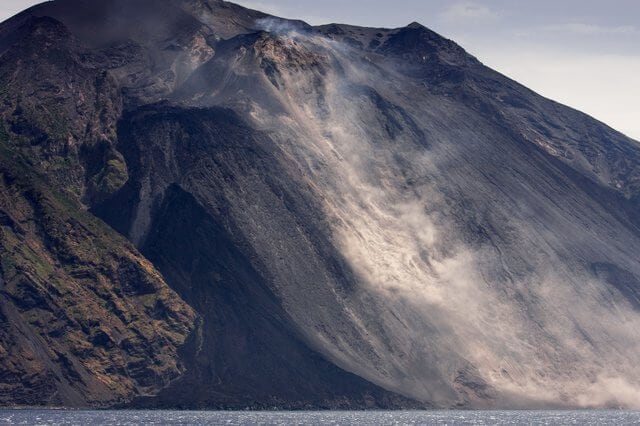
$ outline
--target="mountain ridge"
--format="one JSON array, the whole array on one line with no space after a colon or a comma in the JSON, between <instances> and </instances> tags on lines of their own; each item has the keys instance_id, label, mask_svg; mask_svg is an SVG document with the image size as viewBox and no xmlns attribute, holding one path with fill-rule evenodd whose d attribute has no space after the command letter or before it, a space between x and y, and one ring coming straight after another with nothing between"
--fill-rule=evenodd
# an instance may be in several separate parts
<instances>
[{"instance_id":1,"label":"mountain ridge","mask_svg":"<svg viewBox=\"0 0 640 426\"><path fill-rule=\"evenodd\" d=\"M37 175L71 201L70 211L98 218L112 228L95 241L118 241L114 229L130 241L159 278L153 298L175 292L173 310L186 313L165 361L180 366L169 380L119 393L118 406L202 408L390 408L445 407L502 408L634 406L640 387L632 355L639 346L640 264L633 254L640 245L640 150L634 141L583 114L543 98L480 63L457 44L416 23L394 30L334 24L313 27L219 1L111 1L58 0L33 7L0 25L0 108L5 150L25 160L24 175ZM28 397L13 389L4 404L32 404L48 392L22 379L10 379L13 387L33 394ZM67 376L51 389L78 389L83 371L74 360ZM43 335L41 306L17 306L41 322L13 321ZM125 357L145 350L145 342L130 346L118 342L114 351ZM48 264L55 248L46 246L26 261ZM51 403L91 407L96 401L74 396ZM55 367L70 364L59 354L46 361ZM14 220L2 220L3 235L14 232ZM67 212L60 208L52 214L65 224ZM7 269L2 266L3 294L7 294ZM50 297L47 287L35 287L34 293ZM18 214L4 204L2 218ZM127 285L144 287L144 279L135 278ZM153 309L138 314L153 322ZM102 303L99 291L90 301ZM61 336L76 332L70 325ZM0 375L5 390L9 379Z\"/></svg>"}]
</instances>

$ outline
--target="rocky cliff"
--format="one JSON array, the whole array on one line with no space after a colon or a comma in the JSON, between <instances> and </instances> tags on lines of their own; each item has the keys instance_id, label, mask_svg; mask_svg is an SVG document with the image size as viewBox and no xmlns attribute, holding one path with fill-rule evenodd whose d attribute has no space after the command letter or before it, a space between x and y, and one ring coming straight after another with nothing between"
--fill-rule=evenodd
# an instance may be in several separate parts
<instances>
[{"instance_id":1,"label":"rocky cliff","mask_svg":"<svg viewBox=\"0 0 640 426\"><path fill-rule=\"evenodd\" d=\"M545 99L485 66L453 42L416 23L395 30L338 25L315 27L212 0L57 0L36 6L0 24L1 224L0 398L1 404L211 408L514 407L633 407L640 398L640 372L635 364L640 344L640 153L638 143L581 113Z\"/></svg>"}]
</instances>

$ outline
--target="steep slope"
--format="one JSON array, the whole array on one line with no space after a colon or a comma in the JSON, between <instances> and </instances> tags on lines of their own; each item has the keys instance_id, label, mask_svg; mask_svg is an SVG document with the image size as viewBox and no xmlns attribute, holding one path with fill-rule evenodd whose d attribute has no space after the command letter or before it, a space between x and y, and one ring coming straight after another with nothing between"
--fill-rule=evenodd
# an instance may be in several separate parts
<instances>
[{"instance_id":1,"label":"steep slope","mask_svg":"<svg viewBox=\"0 0 640 426\"><path fill-rule=\"evenodd\" d=\"M0 269L0 363L2 370L0 377L0 405L106 406L127 401L141 395L155 394L182 374L185 369L176 352L194 328L194 313L166 284L152 265L137 252L133 246L105 225L81 210L78 205L52 189L21 158L9 153L4 139L0 152L0 243L2 258Z\"/></svg>"},{"instance_id":2,"label":"steep slope","mask_svg":"<svg viewBox=\"0 0 640 426\"><path fill-rule=\"evenodd\" d=\"M141 401L142 406L163 406L177 404L182 407L204 407L303 408L412 407L425 405L389 393L329 363L308 345L275 293L265 265L261 265L251 245L242 236L242 224L234 223L235 215L229 214L235 203L242 203L246 209L252 200L269 202L270 206L262 206L266 214L286 214L283 224L299 215L304 217L313 214L302 210L305 194L289 184L291 177L279 169L269 139L251 129L230 110L216 109L187 109L157 104L125 115L120 126L119 141L128 162L136 172L118 195L94 210L101 216L139 243L142 252L160 269L176 291L203 316L203 329L198 352L191 361L192 373L167 390L155 401ZM264 230L265 236L275 242L283 238L278 229ZM322 273L324 265L317 265L307 273ZM245 197L238 197L238 191L252 191ZM125 211L117 206L131 206L131 210ZM323 234L316 229L315 236L321 238Z\"/></svg>"},{"instance_id":3,"label":"steep slope","mask_svg":"<svg viewBox=\"0 0 640 426\"><path fill-rule=\"evenodd\" d=\"M0 109L0 214L3 219L0 234L2 262L0 272L0 316L2 320L0 346L0 403L4 405L103 406L126 402L138 396L156 394L186 370L177 352L194 329L195 313L167 285L157 270L127 241L106 225L85 211L79 201L84 196L98 199L121 186L128 176L121 156L109 147L115 130L112 126L119 114L118 97L104 72L81 67L70 50L71 36L63 25L50 18L29 21L2 34ZM83 158L88 165L86 175L82 166Z\"/></svg>"},{"instance_id":4,"label":"steep slope","mask_svg":"<svg viewBox=\"0 0 640 426\"><path fill-rule=\"evenodd\" d=\"M275 203L264 199L233 211L231 217L238 217L276 282L293 318L334 362L384 387L445 406L456 402L505 406L635 404L637 375L632 354L637 352L638 239L636 192L637 167L624 164L638 159L637 144L582 115L543 99L485 68L454 44L418 25L403 29L377 31L380 47L362 54L358 42L345 43L284 27L280 33L262 33L230 41L177 92L181 102L222 103L245 113L255 127L269 133L281 153L277 155L315 201L308 209L324 211L323 225L352 273L341 272L335 277L315 273L313 282L289 272L305 270L315 257L312 250L302 252L291 230L312 222L307 218L282 225L283 213L270 214ZM278 229L289 240L275 247L263 229ZM290 254L291 263L280 264L281 253L301 253L304 267ZM350 30L364 37L377 30ZM345 277L355 277L345 295ZM251 96L241 95L250 86ZM324 309L313 309L318 300ZM228 76L222 83L215 75Z\"/></svg>"},{"instance_id":5,"label":"steep slope","mask_svg":"<svg viewBox=\"0 0 640 426\"><path fill-rule=\"evenodd\" d=\"M187 372L161 392L158 385L134 403L139 406L230 407L329 407L398 406L537 407L636 406L640 396L640 372L635 364L640 342L640 150L637 143L587 116L543 98L486 67L454 43L415 23L400 29L372 29L341 25L314 27L211 0L112 1L56 0L31 9L0 25L2 118L16 142L6 148L34 159L25 173L37 173L124 235L161 271L168 284L198 312L203 322L180 353ZM25 392L37 385L21 382Z\"/></svg>"},{"instance_id":6,"label":"steep slope","mask_svg":"<svg viewBox=\"0 0 640 426\"><path fill-rule=\"evenodd\" d=\"M125 404L135 397L153 396L173 381L172 387L153 400L140 397L139 406L218 407L331 407L336 408L426 406L386 391L336 367L308 347L275 298L242 256L247 256L223 236L215 219L202 212L198 202L187 197L189 213L201 218L209 233L199 237L197 229L177 229L173 240L162 239L169 231L161 227L156 233L157 242L141 246L142 234L130 238L149 254L173 286L204 318L203 328L193 333L179 363L176 351L193 327L194 316L190 310L183 330L175 331L174 310L185 305L171 292L172 307L164 313L165 298L155 301L167 289L163 281L150 288L147 275L133 275L121 284L115 274L100 275L104 259L112 255L110 251L83 253L82 261L71 256L70 264L94 261L86 268L102 281L97 285L139 287L145 300L143 306L126 307L125 314L167 322L165 328L177 334L169 342L150 337L141 323L139 330L127 321L110 328L108 312L93 309L86 319L92 326L75 339L90 348L95 327L104 327L117 344L116 353L126 344L124 373L120 372L120 360L104 361L106 368L74 375L64 381L65 397L47 397L61 389L46 375L42 385L24 377L40 366L15 367L20 376L8 376L5 404L39 405L44 404L75 406ZM105 3L103 8L83 9L89 3L57 2L42 5L45 14L52 5L54 14L70 15L68 25L89 41L82 42L55 18L26 13L4 24L3 60L0 71L3 84L1 113L9 131L2 145L15 155L29 159L17 175L43 175L42 191L62 190L72 213L94 205L97 212L109 196L121 201L108 220L119 230L137 204L128 197L135 196L147 156L127 164L119 149L129 155L136 147L136 140L118 145L118 139L129 140L124 118L120 136L116 125L125 107L160 99L175 85L173 71L207 59L213 51L203 38L211 36L211 30L189 27L179 40L170 41L137 34L141 39L100 39L101 32L82 33L84 27L111 25L109 17L117 3ZM202 271L190 271L193 260L174 250L176 241L188 247L195 241L203 247L194 247L193 254L205 249ZM42 352L40 363L59 364L60 354L74 353L75 348L62 341L57 353ZM99 397L87 394L85 381L109 382L112 390L97 389ZM78 304L94 303L114 297L105 291L77 299ZM179 211L169 211L158 217L165 227L184 215ZM233 139L252 132L239 125L224 130ZM47 286L30 289L40 298L57 298ZM133 342L122 336L122 325L144 335ZM44 251L32 255L42 265L51 265L52 257ZM179 14L171 31L182 31L189 18ZM130 19L136 19L136 4L121 2ZM95 240L113 249L113 231ZM231 252L218 254L209 239L218 240ZM66 211L55 211L52 215L66 227ZM40 315L35 326L40 333L48 333ZM185 159L195 159L204 152L184 152ZM137 221L151 220L151 205ZM75 285L72 277L61 275L60 282ZM14 334L7 334L2 342L11 347ZM23 324L24 319L12 316L10 323ZM171 355L176 363L171 370L166 364ZM4 361L8 366L15 361L15 353ZM165 54L165 60L155 68L152 64ZM144 15L149 9L149 3L137 10ZM38 350L50 341L35 341ZM58 332L64 338L72 331L65 329ZM75 302L64 299L66 310ZM12 256L8 247L2 258ZM102 357L101 342L95 348ZM156 244L166 251L153 251ZM105 37L120 37L119 32ZM62 316L64 307L55 312ZM41 277L47 283L52 277Z\"/></svg>"}]
</instances>

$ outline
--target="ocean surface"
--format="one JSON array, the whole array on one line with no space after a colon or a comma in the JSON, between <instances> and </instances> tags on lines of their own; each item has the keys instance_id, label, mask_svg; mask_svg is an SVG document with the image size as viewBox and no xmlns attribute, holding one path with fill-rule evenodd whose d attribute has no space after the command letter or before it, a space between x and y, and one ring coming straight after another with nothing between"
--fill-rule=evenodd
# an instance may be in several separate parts
<instances>
[{"instance_id":1,"label":"ocean surface","mask_svg":"<svg viewBox=\"0 0 640 426\"><path fill-rule=\"evenodd\" d=\"M336 411L314 412L265 412L175 411L100 411L68 410L0 410L0 425L177 425L420 425L640 425L640 411L591 410L577 411L352 411L348 412Z\"/></svg>"}]
</instances>

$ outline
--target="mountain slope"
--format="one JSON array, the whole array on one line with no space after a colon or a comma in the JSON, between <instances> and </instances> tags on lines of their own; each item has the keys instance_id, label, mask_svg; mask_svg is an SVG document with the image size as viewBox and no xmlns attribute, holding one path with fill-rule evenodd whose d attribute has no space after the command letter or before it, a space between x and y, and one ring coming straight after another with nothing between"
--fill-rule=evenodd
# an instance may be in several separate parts
<instances>
[{"instance_id":1,"label":"mountain slope","mask_svg":"<svg viewBox=\"0 0 640 426\"><path fill-rule=\"evenodd\" d=\"M80 205L122 234L161 272L168 285L199 314L202 322L178 355L185 368L134 401L135 406L232 407L537 407L636 406L640 395L640 372L634 364L640 341L640 150L637 143L587 116L543 98L486 67L454 43L415 23L400 29L373 29L334 24L318 27L276 18L216 0L109 1L58 0L37 6L0 25L0 113L8 133L5 149L32 159L22 174L39 176ZM17 389L27 392L41 385L18 380Z\"/></svg>"},{"instance_id":2,"label":"mountain slope","mask_svg":"<svg viewBox=\"0 0 640 426\"><path fill-rule=\"evenodd\" d=\"M0 155L0 242L2 250L0 316L0 362L2 366L0 402L4 405L21 405L108 406L142 395L154 394L180 376L185 369L176 352L194 328L195 314L166 284L151 264L138 253L132 245L44 182L19 157L8 153L3 139Z\"/></svg>"}]
</instances>

